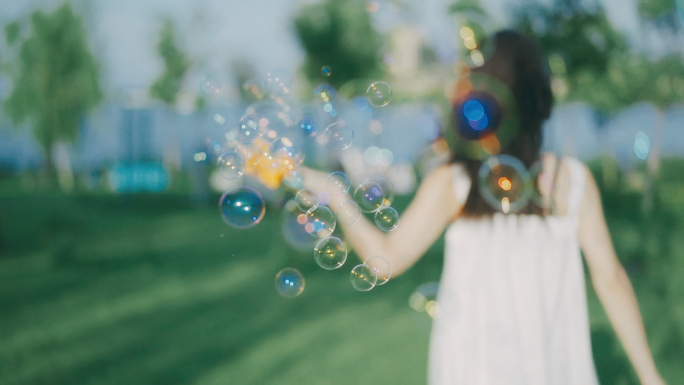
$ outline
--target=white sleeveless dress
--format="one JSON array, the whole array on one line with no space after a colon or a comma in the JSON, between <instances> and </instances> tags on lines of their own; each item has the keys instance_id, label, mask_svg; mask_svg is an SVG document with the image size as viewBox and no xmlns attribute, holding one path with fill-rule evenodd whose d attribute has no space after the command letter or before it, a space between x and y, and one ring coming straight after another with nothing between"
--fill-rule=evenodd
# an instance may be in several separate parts
<instances>
[{"instance_id":1,"label":"white sleeveless dress","mask_svg":"<svg viewBox=\"0 0 684 385\"><path fill-rule=\"evenodd\" d=\"M598 384L592 357L583 268L578 239L578 213L584 191L585 179L583 166L577 159L565 158L572 179L568 202L568 216L506 215L497 213L490 219L457 219L446 231L445 260L438 295L439 313L433 324L430 343L428 385L594 385ZM470 188L470 181L462 166L454 166L456 192L463 203Z\"/></svg>"}]
</instances>

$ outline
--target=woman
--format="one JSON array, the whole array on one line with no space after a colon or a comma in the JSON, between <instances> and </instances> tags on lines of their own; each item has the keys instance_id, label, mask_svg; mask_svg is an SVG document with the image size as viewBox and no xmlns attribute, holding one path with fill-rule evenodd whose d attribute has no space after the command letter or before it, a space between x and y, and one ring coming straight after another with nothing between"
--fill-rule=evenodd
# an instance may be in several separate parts
<instances>
[{"instance_id":1,"label":"woman","mask_svg":"<svg viewBox=\"0 0 684 385\"><path fill-rule=\"evenodd\" d=\"M434 322L431 336L428 379L430 385L447 384L568 384L589 385L598 383L592 359L584 277L580 248L583 252L595 289L642 383L650 385L663 384L650 353L637 304L629 279L616 257L602 212L598 190L592 176L578 160L570 158L557 159L553 155L540 153L542 124L550 115L553 102L549 82L540 52L533 42L515 31L502 31L493 36L493 54L482 67L474 69L473 73L495 78L507 86L517 105L517 131L508 143L502 143L498 152L517 158L528 168L538 161L545 174L553 175L553 194L539 188L543 200L552 202L553 211L529 204L514 213L504 214L487 203L476 181L483 161L455 155L451 164L439 167L425 178L402 218L401 227L386 235L363 219L355 225L343 227L346 237L363 260L375 255L383 256L390 262L394 275L400 274L414 264L446 228L445 261L439 291L440 316ZM324 175L308 170L305 175L307 186L315 190L323 190ZM333 210L350 197L333 196L330 206Z\"/></svg>"}]
</instances>

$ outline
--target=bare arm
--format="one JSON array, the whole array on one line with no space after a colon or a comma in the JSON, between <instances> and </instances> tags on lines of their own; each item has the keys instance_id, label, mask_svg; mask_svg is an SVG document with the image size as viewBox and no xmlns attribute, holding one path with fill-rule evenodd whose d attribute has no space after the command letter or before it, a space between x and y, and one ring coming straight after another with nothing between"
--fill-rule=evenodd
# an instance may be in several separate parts
<instances>
[{"instance_id":1,"label":"bare arm","mask_svg":"<svg viewBox=\"0 0 684 385\"><path fill-rule=\"evenodd\" d=\"M382 256L391 263L393 276L400 274L414 264L440 235L445 228L461 209L462 204L456 201L456 197L452 185L452 169L446 166L442 166L430 173L421 184L414 199L402 216L398 228L391 233L383 233L370 222L362 217L359 222L351 226L343 226L344 233L360 257L364 261L370 257L376 255ZM306 187L319 192L322 188L321 174L307 169L304 174ZM338 205L352 199L348 196L333 196L329 207L336 212Z\"/></svg>"},{"instance_id":2,"label":"bare arm","mask_svg":"<svg viewBox=\"0 0 684 385\"><path fill-rule=\"evenodd\" d=\"M586 177L589 182L586 189L580 217L579 235L580 241L590 272L595 290L620 340L642 383L649 385L659 385L664 384L655 366L647 341L637 302L632 286L626 273L620 264L613 248L603 214L598 189L589 171L585 169Z\"/></svg>"}]
</instances>

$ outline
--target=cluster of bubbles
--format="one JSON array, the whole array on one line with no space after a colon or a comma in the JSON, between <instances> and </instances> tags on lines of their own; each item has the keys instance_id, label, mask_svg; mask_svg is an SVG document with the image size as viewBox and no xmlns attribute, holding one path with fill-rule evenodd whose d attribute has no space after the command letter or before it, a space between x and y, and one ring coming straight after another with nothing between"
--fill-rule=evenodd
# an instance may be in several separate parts
<instances>
[{"instance_id":1,"label":"cluster of bubbles","mask_svg":"<svg viewBox=\"0 0 684 385\"><path fill-rule=\"evenodd\" d=\"M267 73L262 82L248 80L242 88L253 96L254 103L247 108L242 116L233 123L217 112L212 118L219 126L227 125L224 142L208 140L207 151L197 152L194 156L195 161L202 162L214 159L218 175L235 183L245 176L254 177L267 187L276 188L283 183L297 192L287 208L288 227L297 226L297 230L287 232L286 238L309 237L315 240L314 260L322 269L335 270L344 265L347 259L347 247L343 241L334 235L338 221L343 227L358 224L364 212L373 215L376 226L383 231L392 231L398 227L398 212L391 206L390 187L376 180L369 180L352 189L349 179L343 172L331 172L326 181L326 198L304 187L300 168L304 160L304 141L315 137L316 142L336 151L348 149L354 142L354 129L338 116L339 112L337 89L327 84L318 85L313 91L315 104L333 120L328 124L319 124L314 113L307 113L291 105L293 77L288 71L277 69ZM219 199L219 210L224 221L233 228L246 229L258 225L265 215L266 205L260 193L254 189L242 186L227 190ZM360 291L367 291L388 281L391 275L391 267L387 260L379 256L375 256L351 269L350 278L353 287ZM385 107L391 102L392 88L386 82L374 82L367 87L366 96L354 99L354 108L364 116L372 117L374 107ZM305 279L299 270L288 266L278 272L275 278L277 291L284 297L297 297L304 291ZM214 99L222 95L221 83L214 76L205 76L200 80L199 91L203 96ZM327 205L331 197L345 197L348 193L352 196L335 207L336 214ZM323 66L320 73L325 77L332 77L332 68Z\"/></svg>"},{"instance_id":2,"label":"cluster of bubbles","mask_svg":"<svg viewBox=\"0 0 684 385\"><path fill-rule=\"evenodd\" d=\"M317 240L313 248L314 262L324 270L336 270L343 266L347 260L348 252L345 242L334 234L338 222L343 226L352 226L359 222L363 212L374 213L376 226L383 231L392 231L398 227L399 216L396 210L388 205L390 202L386 197L385 191L391 189L391 185L380 177L363 183L356 188L353 199L337 203L336 214L325 204L331 197L343 197L351 191L349 178L342 172L336 171L329 174L325 181L325 191L318 194L311 190L304 188L300 189L295 195L290 209L295 210L296 224L302 230L298 233L307 234ZM363 263L353 267L350 274L350 280L353 288L359 291L368 291L376 286L384 284L391 278L392 270L389 261L381 256L373 256ZM280 280L275 280L280 286ZM278 287L279 292L284 292Z\"/></svg>"}]
</instances>

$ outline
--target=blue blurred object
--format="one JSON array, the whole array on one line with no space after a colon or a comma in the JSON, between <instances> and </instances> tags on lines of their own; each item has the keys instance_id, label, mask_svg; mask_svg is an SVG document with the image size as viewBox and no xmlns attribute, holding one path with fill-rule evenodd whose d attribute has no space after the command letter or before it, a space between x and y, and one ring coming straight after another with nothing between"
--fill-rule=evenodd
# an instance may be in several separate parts
<instances>
[{"instance_id":1,"label":"blue blurred object","mask_svg":"<svg viewBox=\"0 0 684 385\"><path fill-rule=\"evenodd\" d=\"M130 163L119 163L110 168L108 175L108 179L111 186L114 191L121 193L150 192L160 192L165 190L169 187L170 178L168 173L160 163L152 162L134 162Z\"/></svg>"}]
</instances>

